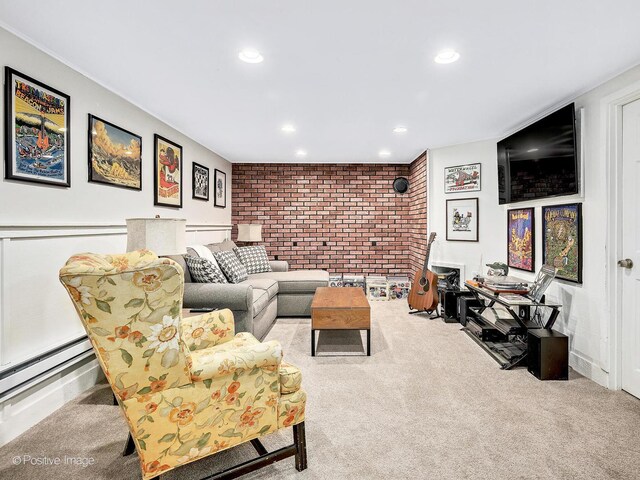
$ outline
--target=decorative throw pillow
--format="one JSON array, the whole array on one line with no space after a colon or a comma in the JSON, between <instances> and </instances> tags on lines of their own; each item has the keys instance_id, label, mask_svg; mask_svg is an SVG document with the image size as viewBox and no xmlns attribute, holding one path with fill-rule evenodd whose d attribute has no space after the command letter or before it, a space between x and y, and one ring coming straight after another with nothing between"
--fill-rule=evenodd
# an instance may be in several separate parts
<instances>
[{"instance_id":1,"label":"decorative throw pillow","mask_svg":"<svg viewBox=\"0 0 640 480\"><path fill-rule=\"evenodd\" d=\"M248 277L247 269L245 267L240 261L233 251L223 251L221 252L213 252L215 258L222 271L229 281L231 283L239 283L247 279Z\"/></svg>"},{"instance_id":2,"label":"decorative throw pillow","mask_svg":"<svg viewBox=\"0 0 640 480\"><path fill-rule=\"evenodd\" d=\"M185 262L187 265L192 278L197 283L229 283L217 263L211 261L207 259L190 255L184 255Z\"/></svg>"},{"instance_id":3,"label":"decorative throw pillow","mask_svg":"<svg viewBox=\"0 0 640 480\"><path fill-rule=\"evenodd\" d=\"M245 247L241 247L233 249L242 264L246 267L248 274L253 274L266 272L270 272L272 271L265 248L264 246L249 246Z\"/></svg>"}]
</instances>

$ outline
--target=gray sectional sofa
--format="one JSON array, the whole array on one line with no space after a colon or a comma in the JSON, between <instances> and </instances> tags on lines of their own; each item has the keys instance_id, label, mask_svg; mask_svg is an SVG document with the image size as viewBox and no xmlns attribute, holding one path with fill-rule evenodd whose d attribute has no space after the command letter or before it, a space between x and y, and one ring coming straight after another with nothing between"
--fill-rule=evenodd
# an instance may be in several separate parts
<instances>
[{"instance_id":1,"label":"gray sectional sofa","mask_svg":"<svg viewBox=\"0 0 640 480\"><path fill-rule=\"evenodd\" d=\"M322 270L288 270L288 263L284 261L269 261L273 272L268 272L249 275L248 279L238 284L197 283L193 282L187 266L182 256L168 256L183 267L185 277L184 308L230 308L234 314L236 332L245 331L250 332L259 339L264 338L277 317L292 316L310 316L310 306L316 288L328 285L329 273ZM231 240L207 245L212 252L231 250L236 246ZM199 256L193 249L188 249L188 255Z\"/></svg>"}]
</instances>

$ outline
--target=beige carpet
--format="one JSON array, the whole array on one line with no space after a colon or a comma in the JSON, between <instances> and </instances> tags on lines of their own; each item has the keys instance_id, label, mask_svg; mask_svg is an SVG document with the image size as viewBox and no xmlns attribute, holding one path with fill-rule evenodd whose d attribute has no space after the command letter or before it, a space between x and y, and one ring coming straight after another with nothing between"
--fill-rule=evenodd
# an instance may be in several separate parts
<instances>
[{"instance_id":1,"label":"beige carpet","mask_svg":"<svg viewBox=\"0 0 640 480\"><path fill-rule=\"evenodd\" d=\"M572 372L569 382L540 382L523 369L504 371L454 324L408 315L404 302L373 303L373 357L310 357L310 319L279 319L267 338L281 340L287 360L301 367L308 396L307 433L309 469L301 473L296 472L291 458L245 477L253 479L427 479L551 479L637 479L640 471L640 401L624 392L611 392ZM13 480L140 479L137 456L119 456L128 431L117 407L112 407L110 389L102 384L73 401L0 450L0 478ZM255 455L251 446L241 446L166 474L163 479L197 479ZM12 457L19 455L58 457L68 456L93 457L95 464L88 466L12 466ZM288 432L271 435L263 443L272 450L291 442ZM324 351L336 344L329 340Z\"/></svg>"}]
</instances>

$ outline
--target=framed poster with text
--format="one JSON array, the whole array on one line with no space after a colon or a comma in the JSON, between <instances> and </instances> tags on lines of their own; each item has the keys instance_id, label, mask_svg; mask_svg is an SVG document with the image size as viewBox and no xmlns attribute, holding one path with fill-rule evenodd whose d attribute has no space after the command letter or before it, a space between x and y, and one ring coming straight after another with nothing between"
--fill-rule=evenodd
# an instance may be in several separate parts
<instances>
[{"instance_id":1,"label":"framed poster with text","mask_svg":"<svg viewBox=\"0 0 640 480\"><path fill-rule=\"evenodd\" d=\"M522 208L520 209L512 209L507 211L507 236L508 258L508 267L514 268L531 272L535 272L535 212L534 208Z\"/></svg>"},{"instance_id":2,"label":"framed poster with text","mask_svg":"<svg viewBox=\"0 0 640 480\"><path fill-rule=\"evenodd\" d=\"M558 268L556 278L577 283L582 283L582 204L578 203L542 207L543 227L543 263Z\"/></svg>"},{"instance_id":3,"label":"framed poster with text","mask_svg":"<svg viewBox=\"0 0 640 480\"><path fill-rule=\"evenodd\" d=\"M5 66L5 179L67 187L70 187L70 96Z\"/></svg>"}]
</instances>

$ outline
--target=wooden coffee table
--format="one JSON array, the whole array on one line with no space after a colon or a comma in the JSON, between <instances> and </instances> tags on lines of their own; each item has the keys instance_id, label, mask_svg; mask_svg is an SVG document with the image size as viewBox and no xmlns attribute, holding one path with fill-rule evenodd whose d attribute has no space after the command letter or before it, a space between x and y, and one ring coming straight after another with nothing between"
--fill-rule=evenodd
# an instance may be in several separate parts
<instances>
[{"instance_id":1,"label":"wooden coffee table","mask_svg":"<svg viewBox=\"0 0 640 480\"><path fill-rule=\"evenodd\" d=\"M315 357L315 330L367 330L367 357L371 354L370 306L362 288L356 287L318 287L316 291L311 306L312 323L311 338L311 355Z\"/></svg>"}]
</instances>

